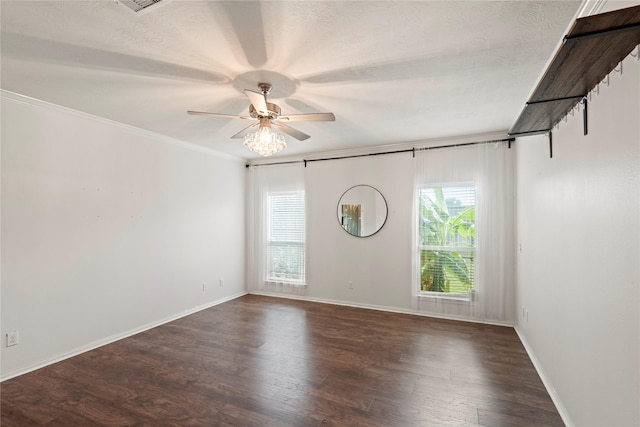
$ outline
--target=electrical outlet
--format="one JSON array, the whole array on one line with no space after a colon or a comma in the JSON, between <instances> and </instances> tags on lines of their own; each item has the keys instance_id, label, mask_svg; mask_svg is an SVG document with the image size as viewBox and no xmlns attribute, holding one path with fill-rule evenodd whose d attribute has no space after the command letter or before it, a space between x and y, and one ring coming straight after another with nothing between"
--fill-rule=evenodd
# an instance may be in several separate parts
<instances>
[{"instance_id":1,"label":"electrical outlet","mask_svg":"<svg viewBox=\"0 0 640 427\"><path fill-rule=\"evenodd\" d=\"M348 289L353 290L354 288L353 281L348 281L347 286L348 284Z\"/></svg>"},{"instance_id":2,"label":"electrical outlet","mask_svg":"<svg viewBox=\"0 0 640 427\"><path fill-rule=\"evenodd\" d=\"M223 287L224 281L223 277L222 279L221 277L219 280L219 287Z\"/></svg>"},{"instance_id":3,"label":"electrical outlet","mask_svg":"<svg viewBox=\"0 0 640 427\"><path fill-rule=\"evenodd\" d=\"M13 331L6 334L6 346L9 347L13 346L18 345L19 341L19 336L17 331Z\"/></svg>"},{"instance_id":4,"label":"electrical outlet","mask_svg":"<svg viewBox=\"0 0 640 427\"><path fill-rule=\"evenodd\" d=\"M526 314L526 312L525 307L522 307L522 317L524 318Z\"/></svg>"},{"instance_id":5,"label":"electrical outlet","mask_svg":"<svg viewBox=\"0 0 640 427\"><path fill-rule=\"evenodd\" d=\"M206 291L206 283L202 283L202 290L203 292Z\"/></svg>"},{"instance_id":6,"label":"electrical outlet","mask_svg":"<svg viewBox=\"0 0 640 427\"><path fill-rule=\"evenodd\" d=\"M527 309L525 312L526 313L525 320L526 318L526 323L528 323L529 318L528 311Z\"/></svg>"}]
</instances>

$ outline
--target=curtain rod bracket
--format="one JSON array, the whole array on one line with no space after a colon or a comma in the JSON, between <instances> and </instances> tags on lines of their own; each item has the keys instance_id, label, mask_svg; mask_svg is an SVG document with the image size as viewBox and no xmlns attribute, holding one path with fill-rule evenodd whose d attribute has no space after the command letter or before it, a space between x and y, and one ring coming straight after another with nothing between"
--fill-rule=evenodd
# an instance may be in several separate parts
<instances>
[{"instance_id":1,"label":"curtain rod bracket","mask_svg":"<svg viewBox=\"0 0 640 427\"><path fill-rule=\"evenodd\" d=\"M587 97L582 98L583 114L583 133L585 136L588 135L588 106Z\"/></svg>"}]
</instances>

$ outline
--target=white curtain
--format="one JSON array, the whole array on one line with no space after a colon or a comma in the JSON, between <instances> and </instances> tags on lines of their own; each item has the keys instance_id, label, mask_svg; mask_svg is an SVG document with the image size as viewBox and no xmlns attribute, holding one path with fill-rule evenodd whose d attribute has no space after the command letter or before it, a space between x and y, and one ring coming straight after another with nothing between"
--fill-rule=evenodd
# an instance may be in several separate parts
<instances>
[{"instance_id":1,"label":"white curtain","mask_svg":"<svg viewBox=\"0 0 640 427\"><path fill-rule=\"evenodd\" d=\"M267 282L266 277L267 272L268 220L268 207L267 198L269 194L276 192L304 192L305 187L304 178L304 164L300 162L291 164L254 166L248 168L247 233L247 273L248 287L250 291L260 291L304 295L306 287L305 285Z\"/></svg>"},{"instance_id":2,"label":"white curtain","mask_svg":"<svg viewBox=\"0 0 640 427\"><path fill-rule=\"evenodd\" d=\"M506 143L501 142L459 147L416 151L416 162L414 200L414 243L412 285L412 307L419 311L442 316L500 323L511 323L515 320L514 300L514 235L513 150L508 148ZM446 294L437 295L420 292L420 252L418 248L418 189L462 184L475 183L476 197L476 243L474 292L467 298L448 298Z\"/></svg>"}]
</instances>

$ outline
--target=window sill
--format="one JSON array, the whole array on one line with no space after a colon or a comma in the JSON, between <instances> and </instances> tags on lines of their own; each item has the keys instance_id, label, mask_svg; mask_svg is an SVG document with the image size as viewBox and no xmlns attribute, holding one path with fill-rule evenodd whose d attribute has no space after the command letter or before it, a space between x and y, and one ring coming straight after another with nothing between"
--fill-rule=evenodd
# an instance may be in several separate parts
<instances>
[{"instance_id":1,"label":"window sill","mask_svg":"<svg viewBox=\"0 0 640 427\"><path fill-rule=\"evenodd\" d=\"M307 285L306 283L302 282L298 282L283 280L276 280L270 279L272 280L267 280L265 281L265 285L281 286L302 287L306 287Z\"/></svg>"},{"instance_id":2,"label":"window sill","mask_svg":"<svg viewBox=\"0 0 640 427\"><path fill-rule=\"evenodd\" d=\"M467 294L451 294L436 292L428 292L420 291L417 296L421 298L432 299L437 299L454 301L461 302L472 302L476 300L476 293L474 292Z\"/></svg>"}]
</instances>

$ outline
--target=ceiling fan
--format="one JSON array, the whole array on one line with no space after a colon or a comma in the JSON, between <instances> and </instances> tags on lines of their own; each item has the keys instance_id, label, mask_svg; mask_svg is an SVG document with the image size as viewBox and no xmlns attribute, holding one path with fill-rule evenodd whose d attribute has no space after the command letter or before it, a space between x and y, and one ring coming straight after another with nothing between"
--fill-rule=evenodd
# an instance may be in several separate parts
<instances>
[{"instance_id":1,"label":"ceiling fan","mask_svg":"<svg viewBox=\"0 0 640 427\"><path fill-rule=\"evenodd\" d=\"M283 123L284 122L309 121L335 121L335 117L333 113L319 113L297 114L282 116L280 107L267 101L267 96L273 87L268 83L258 83L259 92L245 89L245 93L248 97L251 103L248 116L242 115L235 115L194 111L186 111L191 115L202 115L218 117L236 118L246 120L257 119L258 121L243 129L230 138L242 138L248 136L252 131L257 130L270 129L274 128L287 134L301 141L309 138L310 136Z\"/></svg>"}]
</instances>

